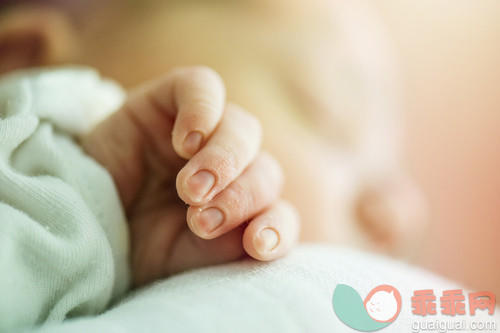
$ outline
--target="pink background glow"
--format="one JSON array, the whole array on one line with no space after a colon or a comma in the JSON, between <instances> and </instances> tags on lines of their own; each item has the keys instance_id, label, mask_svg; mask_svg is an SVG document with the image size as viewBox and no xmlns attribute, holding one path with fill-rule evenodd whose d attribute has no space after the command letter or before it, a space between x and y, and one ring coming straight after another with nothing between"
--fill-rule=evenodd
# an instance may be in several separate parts
<instances>
[{"instance_id":1,"label":"pink background glow","mask_svg":"<svg viewBox=\"0 0 500 333\"><path fill-rule=\"evenodd\" d=\"M401 54L405 94L404 105L407 120L408 138L406 154L411 169L428 195L432 211L431 227L418 260L421 265L464 283L474 289L489 290L500 294L500 54L500 1L481 1L408 1L384 0L380 6Z\"/></svg>"}]
</instances>

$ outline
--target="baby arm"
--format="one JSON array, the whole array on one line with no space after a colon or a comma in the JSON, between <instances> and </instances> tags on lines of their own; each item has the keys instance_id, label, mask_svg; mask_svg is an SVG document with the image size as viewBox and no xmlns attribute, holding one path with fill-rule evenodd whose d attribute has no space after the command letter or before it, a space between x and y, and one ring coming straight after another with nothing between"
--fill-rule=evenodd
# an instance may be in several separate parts
<instances>
[{"instance_id":1,"label":"baby arm","mask_svg":"<svg viewBox=\"0 0 500 333\"><path fill-rule=\"evenodd\" d=\"M260 150L261 128L257 119L237 106L225 103L225 90L221 78L208 68L182 68L133 90L122 108L102 123L82 140L83 147L88 153L108 169L114 179L127 215L131 233L133 275L135 284L140 284L190 268L230 261L241 257L246 253L257 260L272 260L287 253L298 238L299 219L292 205L280 199L283 177L279 164L272 156Z\"/></svg>"}]
</instances>

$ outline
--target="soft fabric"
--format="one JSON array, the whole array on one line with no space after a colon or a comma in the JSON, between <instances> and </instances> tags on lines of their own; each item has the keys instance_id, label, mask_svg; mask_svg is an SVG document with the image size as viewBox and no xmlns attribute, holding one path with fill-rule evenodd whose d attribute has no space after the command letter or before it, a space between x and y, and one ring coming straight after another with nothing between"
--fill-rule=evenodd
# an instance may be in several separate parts
<instances>
[{"instance_id":1,"label":"soft fabric","mask_svg":"<svg viewBox=\"0 0 500 333\"><path fill-rule=\"evenodd\" d=\"M384 257L348 249L317 245L301 245L285 258L269 263L260 263L252 260L195 270L166 279L136 292L112 309L97 317L83 318L68 321L60 325L51 325L38 329L36 333L99 332L121 333L132 332L243 332L254 333L273 332L357 332L342 323L335 314L332 304L333 292L338 284L346 284L355 289L363 299L375 286L388 283L398 289L402 298L402 308L396 320L379 332L412 332L414 323L435 321L446 322L485 322L498 321L497 312L493 317L478 309L476 316L470 316L467 308L467 315L451 317L440 314L439 298L444 290L461 289L456 284L414 267ZM412 314L411 298L414 290L433 289L437 299L437 314L424 317ZM467 290L463 292L467 298Z\"/></svg>"},{"instance_id":2,"label":"soft fabric","mask_svg":"<svg viewBox=\"0 0 500 333\"><path fill-rule=\"evenodd\" d=\"M128 250L128 238L125 218L111 177L103 168L84 154L76 143L74 137L87 131L98 121L117 108L123 101L124 93L117 85L101 79L93 70L81 68L63 68L55 70L39 70L16 73L3 77L0 82L0 332L12 332L19 328L47 322L60 322L69 317L95 314L105 309L110 300L124 293L129 283Z\"/></svg>"}]
</instances>

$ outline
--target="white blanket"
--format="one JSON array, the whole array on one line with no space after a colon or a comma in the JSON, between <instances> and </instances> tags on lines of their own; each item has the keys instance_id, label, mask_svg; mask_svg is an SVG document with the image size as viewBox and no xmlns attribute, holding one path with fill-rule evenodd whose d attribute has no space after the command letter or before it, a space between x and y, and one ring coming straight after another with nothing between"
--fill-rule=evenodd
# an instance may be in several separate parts
<instances>
[{"instance_id":1,"label":"white blanket","mask_svg":"<svg viewBox=\"0 0 500 333\"><path fill-rule=\"evenodd\" d=\"M470 316L468 306L466 315L450 317L440 314L439 298L444 290L462 289L454 283L422 270L384 257L348 249L322 245L302 245L285 258L271 263L261 263L251 260L187 272L156 283L132 294L112 309L97 317L79 319L43 328L37 332L191 332L357 332L342 323L336 315L332 305L332 295L337 284L346 284L354 288L364 298L372 288L382 284L388 284L398 288L402 298L402 307L398 318L380 332L412 332L415 325L421 322L453 323L465 321L468 325L474 322L495 322L498 329L498 317L496 312L494 317L479 309L475 316ZM433 289L438 301L436 309L438 314L424 317L412 314L411 298L414 290Z\"/></svg>"}]
</instances>

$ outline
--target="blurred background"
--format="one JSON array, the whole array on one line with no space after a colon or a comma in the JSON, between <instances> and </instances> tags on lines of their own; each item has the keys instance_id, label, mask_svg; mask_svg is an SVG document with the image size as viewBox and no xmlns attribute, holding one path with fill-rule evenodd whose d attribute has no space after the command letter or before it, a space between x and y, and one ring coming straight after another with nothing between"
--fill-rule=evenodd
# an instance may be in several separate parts
<instances>
[{"instance_id":1,"label":"blurred background","mask_svg":"<svg viewBox=\"0 0 500 333\"><path fill-rule=\"evenodd\" d=\"M411 170L425 190L431 205L431 226L418 259L420 265L476 288L493 291L500 296L500 70L500 1L482 1L415 1L382 0L377 2L397 46L403 71L404 111L407 122L407 136L406 159Z\"/></svg>"}]
</instances>

